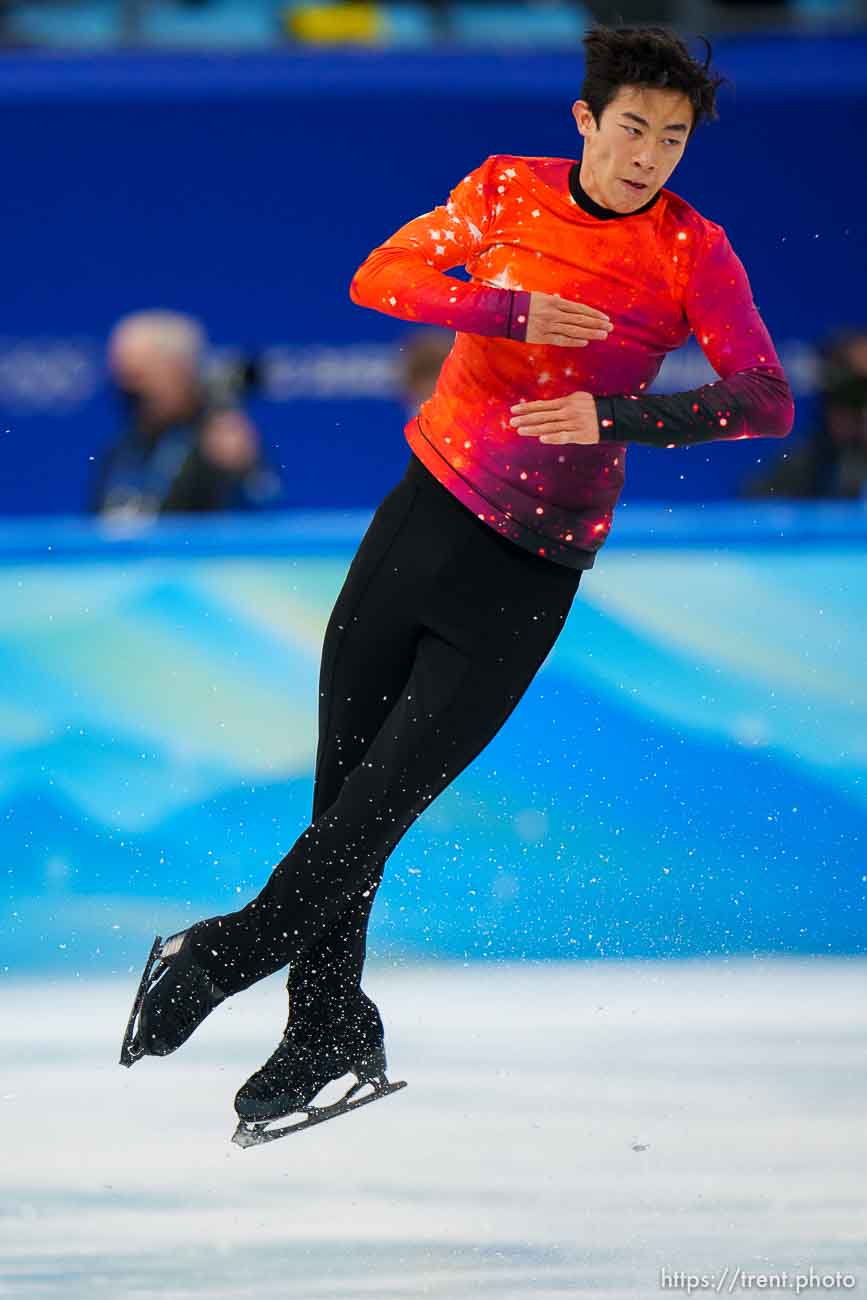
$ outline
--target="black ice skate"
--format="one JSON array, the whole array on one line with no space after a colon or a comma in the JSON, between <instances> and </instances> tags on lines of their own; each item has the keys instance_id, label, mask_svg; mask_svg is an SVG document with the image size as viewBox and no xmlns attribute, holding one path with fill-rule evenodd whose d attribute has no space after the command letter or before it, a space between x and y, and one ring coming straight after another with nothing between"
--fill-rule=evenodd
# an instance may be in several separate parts
<instances>
[{"instance_id":1,"label":"black ice skate","mask_svg":"<svg viewBox=\"0 0 867 1300\"><path fill-rule=\"evenodd\" d=\"M194 960L190 938L195 926L164 940L156 936L143 972L121 1047L120 1064L129 1067L144 1055L165 1056L180 1047L210 1012L227 996Z\"/></svg>"},{"instance_id":2,"label":"black ice skate","mask_svg":"<svg viewBox=\"0 0 867 1300\"><path fill-rule=\"evenodd\" d=\"M391 1082L387 1079L382 1025L376 1005L363 994L351 1013L314 1027L296 1025L291 1017L280 1043L265 1065L251 1076L236 1095L235 1107L240 1119L232 1140L243 1148L272 1141L354 1110L406 1086L405 1081ZM340 1100L327 1105L313 1105L314 1099L327 1084L350 1072L357 1079ZM274 1121L295 1116L291 1123L268 1128Z\"/></svg>"}]
</instances>

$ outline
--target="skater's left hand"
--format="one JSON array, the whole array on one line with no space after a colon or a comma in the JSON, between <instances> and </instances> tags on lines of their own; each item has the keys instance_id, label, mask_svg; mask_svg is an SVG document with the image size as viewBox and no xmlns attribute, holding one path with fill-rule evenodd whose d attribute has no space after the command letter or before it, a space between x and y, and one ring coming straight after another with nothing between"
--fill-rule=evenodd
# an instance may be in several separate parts
<instances>
[{"instance_id":1,"label":"skater's left hand","mask_svg":"<svg viewBox=\"0 0 867 1300\"><path fill-rule=\"evenodd\" d=\"M521 402L511 407L512 417L510 424L515 427L520 436L537 436L540 442L560 444L568 443L593 444L600 442L599 423L593 395L586 392L575 392L556 399Z\"/></svg>"}]
</instances>

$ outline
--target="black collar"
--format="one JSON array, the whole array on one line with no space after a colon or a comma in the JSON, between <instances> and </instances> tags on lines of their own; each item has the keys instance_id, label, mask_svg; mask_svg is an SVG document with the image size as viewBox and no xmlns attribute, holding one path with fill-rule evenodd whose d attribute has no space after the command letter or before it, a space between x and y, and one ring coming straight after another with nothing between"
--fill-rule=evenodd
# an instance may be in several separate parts
<instances>
[{"instance_id":1,"label":"black collar","mask_svg":"<svg viewBox=\"0 0 867 1300\"><path fill-rule=\"evenodd\" d=\"M659 199L662 190L658 191L645 205L629 213L622 213L604 207L595 202L586 192L581 185L579 178L581 162L574 162L570 170L569 177L569 189L574 200L582 209L595 217L604 220L634 216L648 211Z\"/></svg>"}]
</instances>

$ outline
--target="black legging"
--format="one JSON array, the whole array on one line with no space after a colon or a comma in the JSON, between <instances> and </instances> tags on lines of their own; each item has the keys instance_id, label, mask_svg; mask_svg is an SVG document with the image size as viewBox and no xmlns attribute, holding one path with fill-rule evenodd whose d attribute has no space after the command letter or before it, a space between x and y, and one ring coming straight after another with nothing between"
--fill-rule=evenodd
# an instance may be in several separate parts
<instances>
[{"instance_id":1,"label":"black legging","mask_svg":"<svg viewBox=\"0 0 867 1300\"><path fill-rule=\"evenodd\" d=\"M404 477L379 505L353 560L327 625L320 670L319 729L312 822L272 873L259 895L239 911L210 919L195 936L196 955L222 990L232 994L291 962L289 988L300 1007L348 997L360 987L370 909L389 854L426 807L488 744L514 709L557 639L578 588L581 572L545 559L501 536L455 499L412 454Z\"/></svg>"}]
</instances>

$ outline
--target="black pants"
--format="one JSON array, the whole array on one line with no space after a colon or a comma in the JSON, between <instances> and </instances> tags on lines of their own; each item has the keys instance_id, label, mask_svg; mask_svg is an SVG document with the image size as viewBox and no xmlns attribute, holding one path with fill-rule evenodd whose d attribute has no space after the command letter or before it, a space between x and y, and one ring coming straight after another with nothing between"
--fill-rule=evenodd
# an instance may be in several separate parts
<instances>
[{"instance_id":1,"label":"black pants","mask_svg":"<svg viewBox=\"0 0 867 1300\"><path fill-rule=\"evenodd\" d=\"M404 477L379 505L352 562L327 626L321 661L318 744L312 822L273 871L259 895L239 911L208 920L195 938L196 955L218 985L232 994L291 962L289 987L300 1008L339 1004L360 988L368 920L387 857L420 814L488 744L516 706L559 636L577 590L581 573L538 556L496 533L451 495L412 454Z\"/></svg>"}]
</instances>

